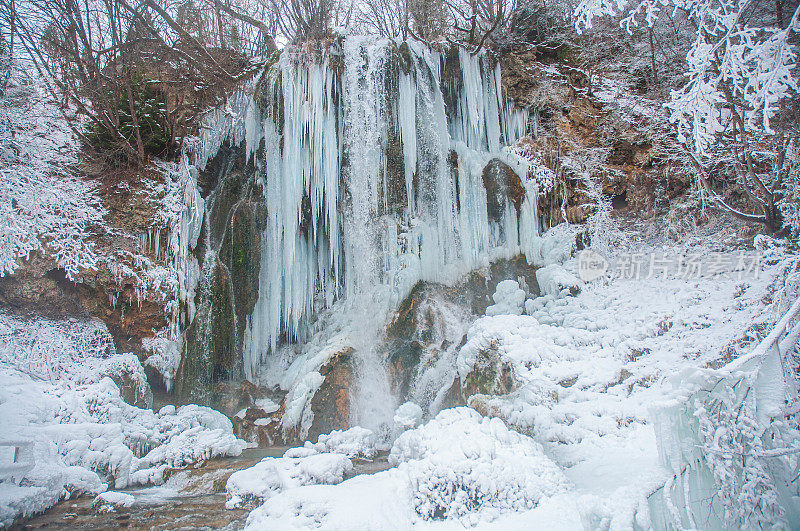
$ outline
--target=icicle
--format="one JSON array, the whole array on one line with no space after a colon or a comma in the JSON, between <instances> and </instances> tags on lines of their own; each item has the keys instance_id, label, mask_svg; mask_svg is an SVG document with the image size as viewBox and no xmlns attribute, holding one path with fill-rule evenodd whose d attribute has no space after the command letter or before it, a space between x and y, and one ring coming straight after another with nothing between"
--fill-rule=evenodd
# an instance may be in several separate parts
<instances>
[{"instance_id":1,"label":"icicle","mask_svg":"<svg viewBox=\"0 0 800 531\"><path fill-rule=\"evenodd\" d=\"M499 257L510 257L533 248L537 234L536 191L525 181L526 197L519 211L507 200L497 221L489 218L482 173L488 162L497 157L524 177L527 170L501 149L526 133L528 112L504 103L499 66L490 67L486 55L458 51L461 76L454 81L455 106L448 120L440 77L441 57L419 43L409 43L411 66L398 74L398 94L386 95L389 42L362 37L346 37L342 46L344 69L340 77L329 67L327 54L316 60L286 52L270 72L272 83L263 83L267 101L281 102L264 110L245 92L235 94L224 108L207 117L208 130L199 144L196 167L201 169L225 141L244 146L249 161L263 141L265 148L256 165L265 196L267 217L262 238L258 301L245 326L245 377L252 379L282 338L302 339L318 309L343 298L353 304L376 303L376 313L386 311L403 299L418 280L448 282ZM196 172L186 164L186 211L179 230L171 236L169 249L196 247L205 207L196 185ZM386 149L390 126L402 143L404 205L390 205L388 191L398 183L388 182ZM190 321L194 314L192 303L200 272L191 254L184 250L178 253L181 293ZM154 235L154 246L160 248L159 235ZM456 156L455 168L450 163L453 150ZM395 123L387 123L390 113Z\"/></svg>"},{"instance_id":2,"label":"icicle","mask_svg":"<svg viewBox=\"0 0 800 531\"><path fill-rule=\"evenodd\" d=\"M396 114L398 125L399 136L402 143L403 151L404 173L408 212L409 216L414 216L414 201L413 178L417 168L417 140L416 113L416 84L410 75L400 72L398 99Z\"/></svg>"}]
</instances>

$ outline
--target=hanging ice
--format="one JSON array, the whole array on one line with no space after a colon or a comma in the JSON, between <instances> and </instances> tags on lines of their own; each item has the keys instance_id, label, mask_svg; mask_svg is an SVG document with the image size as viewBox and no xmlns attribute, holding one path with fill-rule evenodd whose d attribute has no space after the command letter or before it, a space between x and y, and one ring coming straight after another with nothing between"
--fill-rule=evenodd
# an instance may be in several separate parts
<instances>
[{"instance_id":1,"label":"hanging ice","mask_svg":"<svg viewBox=\"0 0 800 531\"><path fill-rule=\"evenodd\" d=\"M536 230L535 190L528 190L520 207L507 199L495 216L489 216L483 170L496 157L516 170L524 179L525 169L514 156L502 148L526 132L528 114L504 103L499 67L482 54L472 55L463 50L448 58L418 43L403 44L363 37L346 37L343 43L319 52L286 50L276 65L263 74L256 98L240 92L210 118L197 150L196 165L201 169L225 142L243 146L254 161L267 204L267 220L262 239L258 302L248 320L244 348L245 377L252 378L281 342L305 339L315 313L339 300L348 305L365 304L388 311L403 299L418 280L450 282L477 267L533 249ZM459 71L442 80L446 62L457 61Z\"/></svg>"}]
</instances>

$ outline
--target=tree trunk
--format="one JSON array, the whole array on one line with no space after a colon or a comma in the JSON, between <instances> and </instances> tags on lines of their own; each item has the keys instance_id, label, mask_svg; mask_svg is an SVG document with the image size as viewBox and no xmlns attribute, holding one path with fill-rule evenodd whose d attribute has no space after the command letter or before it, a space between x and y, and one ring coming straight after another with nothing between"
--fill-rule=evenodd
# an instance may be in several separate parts
<instances>
[{"instance_id":1,"label":"tree trunk","mask_svg":"<svg viewBox=\"0 0 800 531\"><path fill-rule=\"evenodd\" d=\"M653 31L652 27L648 27L649 38L651 61L651 65L653 77L654 84L658 84L658 76L656 68L654 40Z\"/></svg>"}]
</instances>

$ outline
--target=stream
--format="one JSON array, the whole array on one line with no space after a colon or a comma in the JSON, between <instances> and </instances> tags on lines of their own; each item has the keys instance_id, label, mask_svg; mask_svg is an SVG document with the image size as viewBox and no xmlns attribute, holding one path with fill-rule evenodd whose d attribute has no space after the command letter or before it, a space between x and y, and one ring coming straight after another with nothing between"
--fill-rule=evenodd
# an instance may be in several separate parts
<instances>
[{"instance_id":1,"label":"stream","mask_svg":"<svg viewBox=\"0 0 800 531\"><path fill-rule=\"evenodd\" d=\"M129 508L120 507L111 512L101 512L94 504L95 496L83 496L63 501L41 514L24 521L11 529L115 529L119 528L160 530L165 529L242 529L252 508L225 510L226 495L225 486L229 476L235 472L252 466L265 457L281 457L288 447L277 447L245 449L238 457L213 459L195 467L175 471L162 486L119 490L134 496L136 502ZM347 477L375 473L391 468L387 461L388 455L384 453L371 460L353 459L354 471Z\"/></svg>"}]
</instances>

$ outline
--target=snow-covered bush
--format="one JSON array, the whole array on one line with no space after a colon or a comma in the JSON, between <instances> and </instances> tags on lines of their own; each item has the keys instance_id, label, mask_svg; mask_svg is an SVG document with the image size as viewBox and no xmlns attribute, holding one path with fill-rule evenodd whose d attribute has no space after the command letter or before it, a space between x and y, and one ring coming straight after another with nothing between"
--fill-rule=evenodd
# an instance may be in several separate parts
<instances>
[{"instance_id":1,"label":"snow-covered bush","mask_svg":"<svg viewBox=\"0 0 800 531\"><path fill-rule=\"evenodd\" d=\"M21 260L38 251L46 251L72 279L81 269L90 269L96 266L98 256L89 237L94 231L103 230L105 212L95 192L95 186L71 174L68 168L77 162L76 149L77 144L64 119L59 115L58 103L47 98L42 87L28 79L21 79L15 76L0 99L0 212L0 276L13 273Z\"/></svg>"},{"instance_id":2,"label":"snow-covered bush","mask_svg":"<svg viewBox=\"0 0 800 531\"><path fill-rule=\"evenodd\" d=\"M407 479L411 494L411 503L416 513L424 519L459 518L478 511L519 511L534 508L540 499L566 490L569 483L559 468L545 455L541 445L530 438L508 429L501 420L484 418L470 408L445 409L425 425L402 434L395 442L389 458L391 463L401 465L399 470Z\"/></svg>"},{"instance_id":3,"label":"snow-covered bush","mask_svg":"<svg viewBox=\"0 0 800 531\"><path fill-rule=\"evenodd\" d=\"M170 391L181 360L181 351L182 345L177 341L170 339L168 329L163 329L158 331L153 337L142 339L142 346L152 353L145 361L145 365L153 368L162 376L167 390Z\"/></svg>"},{"instance_id":4,"label":"snow-covered bush","mask_svg":"<svg viewBox=\"0 0 800 531\"><path fill-rule=\"evenodd\" d=\"M108 358L116 353L112 336L102 322L91 320L82 321L74 320L59 321L39 319L27 320L0 313L0 363L6 366L13 367L37 379L53 380L64 376L66 372L80 370L83 364L90 358Z\"/></svg>"},{"instance_id":5,"label":"snow-covered bush","mask_svg":"<svg viewBox=\"0 0 800 531\"><path fill-rule=\"evenodd\" d=\"M785 165L786 165L787 174L783 184L784 191L784 195L779 203L779 207L783 218L784 226L791 230L792 236L796 237L800 236L800 147L794 139L787 148Z\"/></svg>"}]
</instances>

